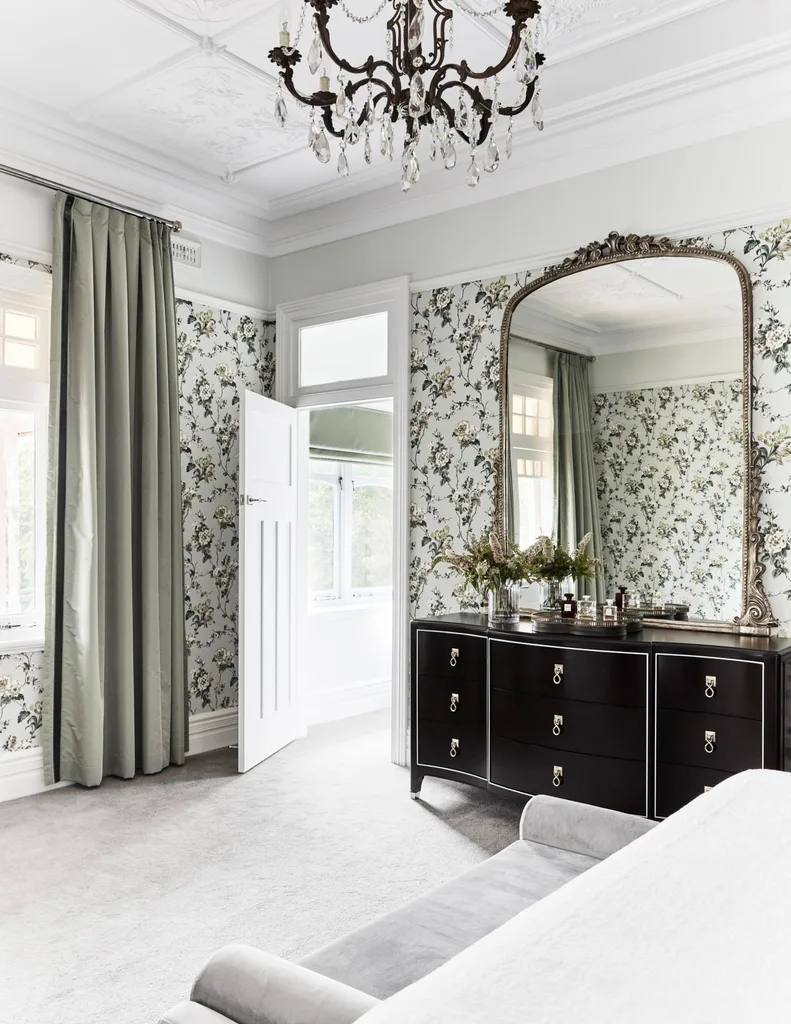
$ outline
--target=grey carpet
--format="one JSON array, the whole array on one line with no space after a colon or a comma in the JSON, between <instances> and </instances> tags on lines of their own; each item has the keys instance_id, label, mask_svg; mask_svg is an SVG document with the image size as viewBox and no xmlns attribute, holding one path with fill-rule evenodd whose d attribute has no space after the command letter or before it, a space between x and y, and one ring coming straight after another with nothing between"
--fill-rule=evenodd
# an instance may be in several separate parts
<instances>
[{"instance_id":1,"label":"grey carpet","mask_svg":"<svg viewBox=\"0 0 791 1024\"><path fill-rule=\"evenodd\" d=\"M423 786L423 801L410 801L408 772L389 763L389 718L385 712L319 727L243 777L235 773L235 752L221 751L189 758L187 766L127 782L108 780L94 792L72 787L0 805L0 1020L5 1024L151 1024L162 1010L186 997L198 968L217 947L230 942L245 942L288 958L298 958L450 878L515 840L521 805L501 801L470 787L428 779Z\"/></svg>"}]
</instances>

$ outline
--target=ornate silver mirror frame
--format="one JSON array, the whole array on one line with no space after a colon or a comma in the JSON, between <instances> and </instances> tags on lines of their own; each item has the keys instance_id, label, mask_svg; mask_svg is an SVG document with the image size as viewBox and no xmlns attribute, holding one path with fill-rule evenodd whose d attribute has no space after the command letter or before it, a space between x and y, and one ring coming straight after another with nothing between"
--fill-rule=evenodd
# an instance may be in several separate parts
<instances>
[{"instance_id":1,"label":"ornate silver mirror frame","mask_svg":"<svg viewBox=\"0 0 791 1024\"><path fill-rule=\"evenodd\" d=\"M658 257L694 257L725 262L733 268L738 277L741 290L743 319L743 359L744 373L743 408L744 500L742 546L742 592L741 613L732 623L652 622L677 628L716 630L755 635L768 635L775 622L762 580L766 568L760 559L762 545L758 529L759 506L761 494L760 450L752 435L752 366L753 332L752 284L745 266L735 257L725 252L680 244L665 237L627 235L612 232L604 242L595 241L527 283L513 295L506 308L501 331L499 368L500 372L500 432L495 503L496 527L501 538L506 536L504 480L503 467L508 465L507 439L508 391L508 347L514 310L527 296L553 281L604 264Z\"/></svg>"}]
</instances>

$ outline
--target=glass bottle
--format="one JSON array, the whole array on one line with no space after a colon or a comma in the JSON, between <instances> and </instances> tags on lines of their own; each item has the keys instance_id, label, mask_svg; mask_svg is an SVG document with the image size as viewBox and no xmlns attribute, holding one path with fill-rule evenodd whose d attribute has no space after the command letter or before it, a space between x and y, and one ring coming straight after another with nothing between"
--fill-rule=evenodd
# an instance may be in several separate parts
<instances>
[{"instance_id":1,"label":"glass bottle","mask_svg":"<svg viewBox=\"0 0 791 1024\"><path fill-rule=\"evenodd\" d=\"M618 617L618 609L615 605L613 599L607 599L606 604L603 610L603 618L606 624L612 624L616 622Z\"/></svg>"},{"instance_id":2,"label":"glass bottle","mask_svg":"<svg viewBox=\"0 0 791 1024\"><path fill-rule=\"evenodd\" d=\"M561 608L561 618L566 619L572 619L576 618L577 612L577 602L573 593L566 593L564 597Z\"/></svg>"},{"instance_id":3,"label":"glass bottle","mask_svg":"<svg viewBox=\"0 0 791 1024\"><path fill-rule=\"evenodd\" d=\"M582 620L592 620L596 618L596 601L589 595L584 595L580 601L578 607L578 617Z\"/></svg>"},{"instance_id":4,"label":"glass bottle","mask_svg":"<svg viewBox=\"0 0 791 1024\"><path fill-rule=\"evenodd\" d=\"M623 610L624 606L624 596L627 591L627 587L620 585L615 596L615 606L619 611Z\"/></svg>"}]
</instances>

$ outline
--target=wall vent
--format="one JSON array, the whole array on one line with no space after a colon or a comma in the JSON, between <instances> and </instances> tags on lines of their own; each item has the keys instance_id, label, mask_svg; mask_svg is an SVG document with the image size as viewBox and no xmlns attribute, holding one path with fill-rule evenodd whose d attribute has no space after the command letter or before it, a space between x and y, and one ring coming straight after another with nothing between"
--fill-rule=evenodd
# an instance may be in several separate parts
<instances>
[{"instance_id":1,"label":"wall vent","mask_svg":"<svg viewBox=\"0 0 791 1024\"><path fill-rule=\"evenodd\" d=\"M176 236L172 236L171 241L172 254L174 262L183 264L197 268L201 267L201 243L196 241Z\"/></svg>"}]
</instances>

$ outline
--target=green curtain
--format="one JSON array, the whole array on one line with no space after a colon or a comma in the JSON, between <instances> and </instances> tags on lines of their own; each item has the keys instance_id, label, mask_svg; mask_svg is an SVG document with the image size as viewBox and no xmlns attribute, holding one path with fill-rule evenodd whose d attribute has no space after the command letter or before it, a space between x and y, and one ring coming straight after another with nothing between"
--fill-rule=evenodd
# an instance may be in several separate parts
<instances>
[{"instance_id":1,"label":"green curtain","mask_svg":"<svg viewBox=\"0 0 791 1024\"><path fill-rule=\"evenodd\" d=\"M334 461L392 464L392 413L356 406L345 406L312 411L310 415L310 457Z\"/></svg>"},{"instance_id":2,"label":"green curtain","mask_svg":"<svg viewBox=\"0 0 791 1024\"><path fill-rule=\"evenodd\" d=\"M589 532L593 535L587 551L601 559L602 546L593 452L591 411L588 370L589 363L585 357L570 353L559 353L555 355L553 398L554 430L553 456L555 489L555 513L554 532L558 542L571 549ZM578 594L589 593L602 602L605 597L603 580L599 575L595 582L580 581L577 588Z\"/></svg>"},{"instance_id":3,"label":"green curtain","mask_svg":"<svg viewBox=\"0 0 791 1024\"><path fill-rule=\"evenodd\" d=\"M183 763L187 744L187 712L175 302L169 228L164 225L59 193L55 203L48 494L47 636L44 747L47 782L66 780L97 786L104 776L158 772L170 763Z\"/></svg>"}]
</instances>

